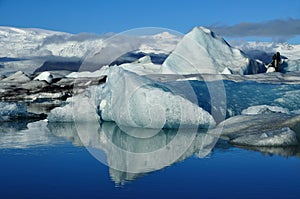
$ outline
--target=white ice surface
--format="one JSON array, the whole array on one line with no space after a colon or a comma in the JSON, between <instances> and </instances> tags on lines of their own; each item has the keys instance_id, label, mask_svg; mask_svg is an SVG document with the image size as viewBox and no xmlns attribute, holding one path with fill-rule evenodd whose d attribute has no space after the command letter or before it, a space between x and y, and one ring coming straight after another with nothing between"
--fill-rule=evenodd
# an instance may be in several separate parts
<instances>
[{"instance_id":1,"label":"white ice surface","mask_svg":"<svg viewBox=\"0 0 300 199\"><path fill-rule=\"evenodd\" d=\"M285 72L300 71L300 59L296 59L297 60L284 60L282 64L280 66L280 72ZM299 58L300 56L298 57Z\"/></svg>"},{"instance_id":2,"label":"white ice surface","mask_svg":"<svg viewBox=\"0 0 300 199\"><path fill-rule=\"evenodd\" d=\"M144 56L138 59L137 61L133 62L134 63L147 64L152 63L151 57L149 55L145 55L147 56Z\"/></svg>"},{"instance_id":3,"label":"white ice surface","mask_svg":"<svg viewBox=\"0 0 300 199\"><path fill-rule=\"evenodd\" d=\"M241 42L235 42L233 41L234 46L244 51L259 50L263 52L271 54L271 55L277 52L278 52L282 53L280 54L286 57L290 60L294 60L299 59L300 51L300 44L277 43L273 42L245 42L247 41Z\"/></svg>"},{"instance_id":4,"label":"white ice surface","mask_svg":"<svg viewBox=\"0 0 300 199\"><path fill-rule=\"evenodd\" d=\"M253 106L246 109L242 111L242 114L245 115L251 115L260 114L277 113L284 113L288 114L289 112L289 110L285 108L276 106L263 105L259 105L257 106Z\"/></svg>"},{"instance_id":5,"label":"white ice surface","mask_svg":"<svg viewBox=\"0 0 300 199\"><path fill-rule=\"evenodd\" d=\"M264 64L251 59L246 56L243 52L238 49L232 47L222 38L217 36L209 30L203 27L195 27L192 31L185 35L171 54L165 61L163 64L163 73L189 74L204 73L211 73L215 74L223 72L226 67L234 74L255 74L259 72L263 72L265 68Z\"/></svg>"},{"instance_id":6,"label":"white ice surface","mask_svg":"<svg viewBox=\"0 0 300 199\"><path fill-rule=\"evenodd\" d=\"M151 63L127 63L117 66L126 70L133 72L140 75L157 74L161 74L161 67L163 66Z\"/></svg>"},{"instance_id":7,"label":"white ice surface","mask_svg":"<svg viewBox=\"0 0 300 199\"><path fill-rule=\"evenodd\" d=\"M296 134L294 133L300 133L298 125L300 121L300 115L289 114L281 113L271 113L267 114L243 115L231 117L224 121L219 124L216 129L222 129L222 136L227 138L232 141L236 144L240 144L252 146L283 146L294 145L297 143Z\"/></svg>"},{"instance_id":8,"label":"white ice surface","mask_svg":"<svg viewBox=\"0 0 300 199\"><path fill-rule=\"evenodd\" d=\"M173 50L181 38L181 36L165 32L149 35L142 36L138 29L137 32L132 31L132 34L137 33L138 36L129 36L125 34L115 35L116 34L97 35L85 33L76 34L72 34L61 32L57 32L39 29L17 28L0 26L0 49L1 47L0 57L19 58L25 58L25 60L4 62L0 64L4 66L4 68L0 68L0 73L15 72L16 70L20 70L32 73L37 68L43 64L43 62L48 60L54 57L75 58L83 59L92 52L98 52L110 45L120 48L125 42L125 45L129 44L135 46L133 50L139 52L160 54L161 53L168 54ZM116 39L108 39L113 37Z\"/></svg>"},{"instance_id":9,"label":"white ice surface","mask_svg":"<svg viewBox=\"0 0 300 199\"><path fill-rule=\"evenodd\" d=\"M178 95L173 94L164 84L125 70L119 67L111 67L105 85L94 86L90 88L84 93L74 97L68 100L69 104L63 107L56 108L52 110L48 117L49 122L66 122L73 121L75 116L75 121L86 121L98 119L96 115L98 111L104 121L115 121L118 125L123 126L150 128L172 128L185 126L199 125L202 127L213 127L216 123L210 114L197 105Z\"/></svg>"},{"instance_id":10,"label":"white ice surface","mask_svg":"<svg viewBox=\"0 0 300 199\"><path fill-rule=\"evenodd\" d=\"M23 83L21 82L27 82L31 80L28 75L27 76L24 72L20 71L18 71L13 74L1 80L1 81L5 82L10 81Z\"/></svg>"},{"instance_id":11,"label":"white ice surface","mask_svg":"<svg viewBox=\"0 0 300 199\"><path fill-rule=\"evenodd\" d=\"M118 125L135 127L152 128L172 128L177 127L180 125L199 125L203 127L214 126L215 122L210 114L197 105L182 97L174 94L162 83L140 76L117 67L112 67L108 75L106 83L101 96L100 111L102 119L108 121L115 121Z\"/></svg>"},{"instance_id":12,"label":"white ice surface","mask_svg":"<svg viewBox=\"0 0 300 199\"><path fill-rule=\"evenodd\" d=\"M55 108L49 113L47 118L49 122L83 122L95 121L99 120L99 117L97 113L96 107L90 99L90 98L84 95L85 94L82 94L78 95L68 99L66 105L62 107L59 107Z\"/></svg>"},{"instance_id":13,"label":"white ice surface","mask_svg":"<svg viewBox=\"0 0 300 199\"><path fill-rule=\"evenodd\" d=\"M49 83L50 84L52 83L53 77L51 73L47 71L40 73L38 76L34 78L34 80L43 81L45 81Z\"/></svg>"},{"instance_id":14,"label":"white ice surface","mask_svg":"<svg viewBox=\"0 0 300 199\"><path fill-rule=\"evenodd\" d=\"M68 78L72 78L89 77L99 77L107 75L109 68L109 66L104 66L100 68L100 69L93 72L85 71L77 72L73 72L65 76Z\"/></svg>"}]
</instances>

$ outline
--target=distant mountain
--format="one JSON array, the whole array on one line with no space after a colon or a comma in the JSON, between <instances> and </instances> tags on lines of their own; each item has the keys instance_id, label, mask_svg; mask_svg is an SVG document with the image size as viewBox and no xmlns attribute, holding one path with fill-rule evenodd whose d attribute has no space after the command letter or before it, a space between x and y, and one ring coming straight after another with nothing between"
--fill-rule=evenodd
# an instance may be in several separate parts
<instances>
[{"instance_id":1,"label":"distant mountain","mask_svg":"<svg viewBox=\"0 0 300 199\"><path fill-rule=\"evenodd\" d=\"M157 57L161 54L165 59L165 54L169 54L175 47L178 42L180 41L181 37L177 35L173 35L169 33L165 32L153 35L145 36L138 36L118 35L112 34L98 35L86 33L76 34L44 30L40 29L5 27L0 27L0 65L2 66L0 73L7 73L19 70L25 70L30 73L41 67L49 67L53 63L57 64L56 68L63 65L68 65L70 63L64 63L61 61L57 62L56 58L66 58L83 60L90 52L99 52L107 47L107 45L112 44L117 46L125 42L131 42L131 44L134 48L135 54L143 53L144 54L152 54L155 60L161 59ZM73 71L79 67L75 64L71 70ZM102 64L112 64L110 62ZM126 56L122 54L119 56Z\"/></svg>"},{"instance_id":2,"label":"distant mountain","mask_svg":"<svg viewBox=\"0 0 300 199\"><path fill-rule=\"evenodd\" d=\"M282 58L288 59L295 60L300 58L300 44L277 43L271 42L240 42L242 43L238 43L232 44L236 47L242 50L248 55L251 57L262 60L266 63L270 63L272 57L274 53L279 52L281 53Z\"/></svg>"}]
</instances>

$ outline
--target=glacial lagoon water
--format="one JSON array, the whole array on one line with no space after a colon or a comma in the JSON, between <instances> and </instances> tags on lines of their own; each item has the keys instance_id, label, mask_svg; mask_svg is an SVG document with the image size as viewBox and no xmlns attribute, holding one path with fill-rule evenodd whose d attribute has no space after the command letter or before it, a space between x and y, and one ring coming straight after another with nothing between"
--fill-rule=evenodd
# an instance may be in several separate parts
<instances>
[{"instance_id":1,"label":"glacial lagoon water","mask_svg":"<svg viewBox=\"0 0 300 199\"><path fill-rule=\"evenodd\" d=\"M200 146L205 136L205 132L198 132L192 145L177 161L170 165L150 172L138 172L138 166L135 173L129 173L111 168L98 161L95 157L90 154L88 148L83 146L89 143L91 147L101 149L111 165L122 165L124 160L108 148L104 146L100 147L102 134L106 135L115 145L124 149L133 151L137 153L152 150L163 145L152 145L160 140L167 144L167 140L173 138L176 133L170 131L160 132L152 138L146 138L139 140L126 134L113 123L102 124L103 131L91 134L100 136L98 142L88 131L86 140L80 139L73 124L48 124L44 121L38 121L21 126L10 124L1 124L0 142L0 198L7 198L193 198L300 198L300 175L299 171L300 165L300 147L276 148L242 148L230 145L225 141L219 139L217 143L206 156L200 156L205 148ZM160 160L167 157L156 157ZM139 145L140 141L144 145Z\"/></svg>"}]
</instances>

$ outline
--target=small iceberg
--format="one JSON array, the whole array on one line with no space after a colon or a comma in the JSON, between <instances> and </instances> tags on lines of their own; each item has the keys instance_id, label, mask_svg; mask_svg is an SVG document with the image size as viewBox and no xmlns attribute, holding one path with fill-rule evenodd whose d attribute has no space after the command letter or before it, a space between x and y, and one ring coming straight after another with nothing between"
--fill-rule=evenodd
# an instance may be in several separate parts
<instances>
[{"instance_id":1,"label":"small iceberg","mask_svg":"<svg viewBox=\"0 0 300 199\"><path fill-rule=\"evenodd\" d=\"M259 133L241 136L234 139L230 141L230 143L239 145L254 146L262 146L260 147L269 146L288 146L297 145L298 143L297 139L296 134L294 131L287 127L283 127L285 128L278 129L273 131L265 132L261 134Z\"/></svg>"},{"instance_id":2,"label":"small iceberg","mask_svg":"<svg viewBox=\"0 0 300 199\"><path fill-rule=\"evenodd\" d=\"M259 106L252 106L242 111L242 114L245 115L251 115L260 114L277 113L284 113L288 114L289 112L289 110L285 108L277 106L261 105L257 105Z\"/></svg>"}]
</instances>

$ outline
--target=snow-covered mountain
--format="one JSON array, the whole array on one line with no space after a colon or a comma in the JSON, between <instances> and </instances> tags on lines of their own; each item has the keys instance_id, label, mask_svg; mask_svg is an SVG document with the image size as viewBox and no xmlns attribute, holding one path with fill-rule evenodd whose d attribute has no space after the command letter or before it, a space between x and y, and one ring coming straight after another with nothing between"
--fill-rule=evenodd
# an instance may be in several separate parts
<instances>
[{"instance_id":1,"label":"snow-covered mountain","mask_svg":"<svg viewBox=\"0 0 300 199\"><path fill-rule=\"evenodd\" d=\"M83 60L88 53L99 51L104 48L109 44L119 44L125 41L129 42L129 36L125 35L119 35L111 34L99 35L84 33L78 34L74 34L37 29L32 29L8 27L0 27L0 74L14 72L20 70L31 73L46 61L52 60L59 61L63 60L64 63L66 59L73 61ZM137 46L136 51L138 52L158 54L169 53L173 50L178 42L182 37L165 32L162 33L145 36L131 36L130 41L132 45ZM108 39L113 36L116 39Z\"/></svg>"},{"instance_id":2,"label":"snow-covered mountain","mask_svg":"<svg viewBox=\"0 0 300 199\"><path fill-rule=\"evenodd\" d=\"M272 56L275 52L280 52L283 57L291 60L295 60L299 59L300 55L300 44L277 43L271 42L233 42L233 45L238 48L242 50L249 56L252 58L256 58L259 59L264 62L267 63L271 62Z\"/></svg>"}]
</instances>

